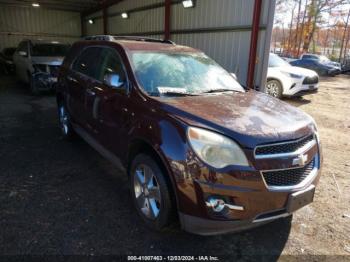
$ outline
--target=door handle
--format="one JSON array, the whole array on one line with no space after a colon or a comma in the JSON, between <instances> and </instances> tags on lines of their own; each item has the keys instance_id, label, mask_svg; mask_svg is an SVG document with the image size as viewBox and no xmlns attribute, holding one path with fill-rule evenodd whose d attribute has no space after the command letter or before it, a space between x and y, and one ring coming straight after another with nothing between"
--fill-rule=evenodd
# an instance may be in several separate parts
<instances>
[{"instance_id":1,"label":"door handle","mask_svg":"<svg viewBox=\"0 0 350 262\"><path fill-rule=\"evenodd\" d=\"M86 89L86 93L91 96L95 96L96 94L93 90L89 89Z\"/></svg>"}]
</instances>

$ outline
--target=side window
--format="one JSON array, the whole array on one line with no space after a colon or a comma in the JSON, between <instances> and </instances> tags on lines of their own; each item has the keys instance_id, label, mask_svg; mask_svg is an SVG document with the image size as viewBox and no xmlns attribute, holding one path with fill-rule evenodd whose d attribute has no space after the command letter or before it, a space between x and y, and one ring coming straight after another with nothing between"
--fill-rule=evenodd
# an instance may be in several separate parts
<instances>
[{"instance_id":1,"label":"side window","mask_svg":"<svg viewBox=\"0 0 350 262\"><path fill-rule=\"evenodd\" d=\"M97 80L102 81L103 81L106 75L109 74L118 74L120 78L120 81L124 82L126 81L126 77L122 62L120 58L115 51L111 49L106 48L102 50L102 52L101 61L98 74L97 76Z\"/></svg>"},{"instance_id":2,"label":"side window","mask_svg":"<svg viewBox=\"0 0 350 262\"><path fill-rule=\"evenodd\" d=\"M90 77L96 79L97 79L97 75L99 62L101 51L101 49L97 47L89 47L83 51L75 61L72 66L72 70Z\"/></svg>"}]
</instances>

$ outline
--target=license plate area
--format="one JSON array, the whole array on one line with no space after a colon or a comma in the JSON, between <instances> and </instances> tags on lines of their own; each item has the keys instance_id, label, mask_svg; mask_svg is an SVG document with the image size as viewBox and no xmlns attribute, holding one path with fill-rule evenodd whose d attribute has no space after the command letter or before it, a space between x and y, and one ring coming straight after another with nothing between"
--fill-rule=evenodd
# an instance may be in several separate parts
<instances>
[{"instance_id":1,"label":"license plate area","mask_svg":"<svg viewBox=\"0 0 350 262\"><path fill-rule=\"evenodd\" d=\"M289 195L287 206L287 211L288 213L292 213L297 210L313 202L315 191L315 186L313 185L311 186L305 190L293 193Z\"/></svg>"},{"instance_id":2,"label":"license plate area","mask_svg":"<svg viewBox=\"0 0 350 262\"><path fill-rule=\"evenodd\" d=\"M314 85L310 85L309 88L310 90L314 90L315 88L315 86Z\"/></svg>"}]
</instances>

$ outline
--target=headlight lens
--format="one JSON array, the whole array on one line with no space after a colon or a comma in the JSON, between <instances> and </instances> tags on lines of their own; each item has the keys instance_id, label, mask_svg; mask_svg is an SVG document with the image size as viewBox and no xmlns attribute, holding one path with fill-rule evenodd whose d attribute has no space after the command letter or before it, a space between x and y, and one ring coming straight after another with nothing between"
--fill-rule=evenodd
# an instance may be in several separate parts
<instances>
[{"instance_id":1,"label":"headlight lens","mask_svg":"<svg viewBox=\"0 0 350 262\"><path fill-rule=\"evenodd\" d=\"M300 79L304 77L302 75L292 74L294 73L289 73L289 75L291 78L295 78Z\"/></svg>"},{"instance_id":2,"label":"headlight lens","mask_svg":"<svg viewBox=\"0 0 350 262\"><path fill-rule=\"evenodd\" d=\"M216 168L223 168L230 165L249 166L249 164L245 155L240 146L230 139L216 133L212 132L203 129L191 127L188 130L188 139L193 149L199 158L206 163Z\"/></svg>"}]
</instances>

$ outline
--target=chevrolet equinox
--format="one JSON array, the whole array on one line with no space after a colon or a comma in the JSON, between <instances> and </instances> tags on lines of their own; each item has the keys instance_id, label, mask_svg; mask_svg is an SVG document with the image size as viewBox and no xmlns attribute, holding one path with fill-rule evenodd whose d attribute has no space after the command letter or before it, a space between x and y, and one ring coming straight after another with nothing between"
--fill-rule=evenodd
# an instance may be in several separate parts
<instances>
[{"instance_id":1,"label":"chevrolet equinox","mask_svg":"<svg viewBox=\"0 0 350 262\"><path fill-rule=\"evenodd\" d=\"M169 226L177 216L183 229L194 234L208 235L232 232L249 228L291 215L295 211L312 202L316 185L320 177L321 153L319 138L316 125L313 119L302 111L268 95L252 90L245 90L234 77L202 52L198 50L171 42L139 37L94 36L74 44L65 59L58 78L57 98L60 127L65 138L72 138L77 134L106 158L117 165L124 167L129 178L131 195L137 212L146 224L156 230L161 230Z\"/></svg>"}]
</instances>

